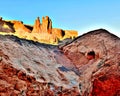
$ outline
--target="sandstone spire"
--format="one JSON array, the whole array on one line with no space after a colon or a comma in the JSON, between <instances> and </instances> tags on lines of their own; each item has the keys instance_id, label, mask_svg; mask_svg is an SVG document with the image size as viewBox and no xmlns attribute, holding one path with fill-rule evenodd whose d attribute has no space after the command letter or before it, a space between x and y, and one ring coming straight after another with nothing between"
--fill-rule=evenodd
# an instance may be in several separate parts
<instances>
[{"instance_id":1,"label":"sandstone spire","mask_svg":"<svg viewBox=\"0 0 120 96\"><path fill-rule=\"evenodd\" d=\"M51 19L47 16L46 17L42 17L42 24L41 29L42 27L42 32L51 33L52 33L52 23Z\"/></svg>"},{"instance_id":2,"label":"sandstone spire","mask_svg":"<svg viewBox=\"0 0 120 96\"><path fill-rule=\"evenodd\" d=\"M52 33L52 23L51 19L47 16L46 17L42 17L42 25L40 22L39 16L35 21L35 23L33 27L33 31L31 32L35 32L40 33L38 32L47 33Z\"/></svg>"},{"instance_id":3,"label":"sandstone spire","mask_svg":"<svg viewBox=\"0 0 120 96\"><path fill-rule=\"evenodd\" d=\"M41 31L41 26L39 17L37 17L37 19L35 21L32 32L35 33L40 33Z\"/></svg>"}]
</instances>

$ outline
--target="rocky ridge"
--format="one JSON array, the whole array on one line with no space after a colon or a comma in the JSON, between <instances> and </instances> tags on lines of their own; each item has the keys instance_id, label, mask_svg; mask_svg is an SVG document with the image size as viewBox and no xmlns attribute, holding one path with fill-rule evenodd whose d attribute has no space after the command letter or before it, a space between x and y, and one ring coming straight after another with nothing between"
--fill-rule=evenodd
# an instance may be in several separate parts
<instances>
[{"instance_id":1,"label":"rocky ridge","mask_svg":"<svg viewBox=\"0 0 120 96\"><path fill-rule=\"evenodd\" d=\"M33 26L23 24L23 22L21 21L14 20L8 21L2 20L2 17L0 20L0 24L2 24L0 30L1 34L8 34L17 36L17 37L26 39L36 41L43 43L50 44L58 44L59 42L59 41L69 38L73 39L74 38L78 36L78 35L77 31L57 29L58 28L52 28L52 23L51 19L47 16L46 17L42 17L42 22L41 24L40 20L38 16Z\"/></svg>"},{"instance_id":2,"label":"rocky ridge","mask_svg":"<svg viewBox=\"0 0 120 96\"><path fill-rule=\"evenodd\" d=\"M110 33L107 30L101 29L97 30L95 30L85 34L77 38L71 43L66 46L65 45L62 49L64 52L65 56L67 56L72 63L78 68L80 76L79 86L80 90L80 95L83 96L119 96L120 94L120 68L120 60L119 62L120 54L120 38Z\"/></svg>"},{"instance_id":3,"label":"rocky ridge","mask_svg":"<svg viewBox=\"0 0 120 96\"><path fill-rule=\"evenodd\" d=\"M120 96L120 60L119 62L120 56L120 38L114 35L103 29L98 29L100 30L95 30L78 37L70 43L61 47L52 45L44 44L24 39L21 39L17 37L13 36L5 35L7 36L0 35L0 96L56 96L111 96Z\"/></svg>"}]
</instances>

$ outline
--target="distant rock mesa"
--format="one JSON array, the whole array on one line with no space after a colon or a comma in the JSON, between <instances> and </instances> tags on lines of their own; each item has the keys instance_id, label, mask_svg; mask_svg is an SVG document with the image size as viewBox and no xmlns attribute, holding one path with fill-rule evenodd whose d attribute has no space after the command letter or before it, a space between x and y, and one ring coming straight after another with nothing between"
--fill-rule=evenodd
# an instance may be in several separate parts
<instances>
[{"instance_id":1,"label":"distant rock mesa","mask_svg":"<svg viewBox=\"0 0 120 96\"><path fill-rule=\"evenodd\" d=\"M51 44L55 45L59 43L59 41L69 38L73 39L74 38L78 36L78 32L73 30L65 30L54 28L52 28L52 21L47 15L46 17L42 17L42 22L41 24L40 19L38 16L37 19L36 18L35 22L33 26L23 24L23 22L22 21L12 20L8 21L2 20L2 17L0 20L0 33L3 34L9 34L17 36L17 37L26 39L40 42L41 43Z\"/></svg>"}]
</instances>

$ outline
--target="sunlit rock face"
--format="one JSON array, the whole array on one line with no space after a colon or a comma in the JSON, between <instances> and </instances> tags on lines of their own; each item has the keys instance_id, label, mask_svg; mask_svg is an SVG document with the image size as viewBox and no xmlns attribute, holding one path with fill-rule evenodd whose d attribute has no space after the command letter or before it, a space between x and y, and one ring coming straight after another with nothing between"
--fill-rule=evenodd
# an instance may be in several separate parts
<instances>
[{"instance_id":1,"label":"sunlit rock face","mask_svg":"<svg viewBox=\"0 0 120 96\"><path fill-rule=\"evenodd\" d=\"M72 38L72 39L77 37L78 36L78 32L74 30L65 30L65 36L63 37L64 39L67 38Z\"/></svg>"},{"instance_id":2,"label":"sunlit rock face","mask_svg":"<svg viewBox=\"0 0 120 96\"><path fill-rule=\"evenodd\" d=\"M60 42L58 41L61 41L67 38L71 38L72 39L78 36L78 35L77 31L67 30L69 31L61 30L63 29L52 28L52 21L47 15L46 17L42 17L42 22L40 22L40 18L38 16L37 19L36 18L35 22L33 26L23 24L23 23L24 22L15 20L11 21L7 21L3 20L2 19L1 17L0 22L1 26L0 24L1 29L0 27L0 32L5 35L6 34L14 35L20 38L22 38L30 40L37 41L41 43L51 44L56 45Z\"/></svg>"},{"instance_id":3,"label":"sunlit rock face","mask_svg":"<svg viewBox=\"0 0 120 96\"><path fill-rule=\"evenodd\" d=\"M73 39L77 37L78 36L78 32L74 30L64 30L56 28L53 28L52 31L52 35L53 33L56 37L57 35L57 38L61 41L65 39L69 39L67 38Z\"/></svg>"},{"instance_id":4,"label":"sunlit rock face","mask_svg":"<svg viewBox=\"0 0 120 96\"><path fill-rule=\"evenodd\" d=\"M0 21L0 32L4 32L8 33L12 32L13 34L15 31L13 27L13 24L9 22L5 22L4 19L3 21L1 16Z\"/></svg>"},{"instance_id":5,"label":"sunlit rock face","mask_svg":"<svg viewBox=\"0 0 120 96\"><path fill-rule=\"evenodd\" d=\"M52 28L52 35L53 33L56 37L57 36L58 39L61 40L62 40L65 35L65 34L64 30L56 28Z\"/></svg>"},{"instance_id":6,"label":"sunlit rock face","mask_svg":"<svg viewBox=\"0 0 120 96\"><path fill-rule=\"evenodd\" d=\"M33 29L31 34L32 40L38 41L42 43L53 44L57 44L58 43L58 39L56 35L54 34L52 34L52 23L51 19L47 16L42 18L42 23L40 23L40 21L39 16L35 21L35 25L34 23Z\"/></svg>"},{"instance_id":7,"label":"sunlit rock face","mask_svg":"<svg viewBox=\"0 0 120 96\"><path fill-rule=\"evenodd\" d=\"M42 23L40 23L40 21L39 17L35 20L35 24L34 24L32 32L32 36L36 37L37 40L44 43L51 44L57 44L59 40L60 41L63 40L67 38L71 38L72 39L78 36L78 35L77 31L68 30L68 31L56 28L52 28L52 23L51 19L47 16L42 18Z\"/></svg>"},{"instance_id":8,"label":"sunlit rock face","mask_svg":"<svg viewBox=\"0 0 120 96\"><path fill-rule=\"evenodd\" d=\"M51 19L47 16L46 17L42 17L42 23L40 23L40 20L38 16L37 19L35 21L32 32L35 33L49 33L49 35L52 31L52 23Z\"/></svg>"},{"instance_id":9,"label":"sunlit rock face","mask_svg":"<svg viewBox=\"0 0 120 96\"><path fill-rule=\"evenodd\" d=\"M37 17L37 19L35 21L33 28L32 33L41 33L41 25L39 17Z\"/></svg>"},{"instance_id":10,"label":"sunlit rock face","mask_svg":"<svg viewBox=\"0 0 120 96\"><path fill-rule=\"evenodd\" d=\"M26 28L22 21L16 21L14 20L9 22L13 23L13 28L14 28L17 35L17 31L20 35L20 31L23 36L23 31L25 33L26 32L31 33L31 29L30 31L27 27Z\"/></svg>"},{"instance_id":11,"label":"sunlit rock face","mask_svg":"<svg viewBox=\"0 0 120 96\"><path fill-rule=\"evenodd\" d=\"M47 16L46 17L42 17L42 21L41 30L42 32L46 32L50 34L52 33L52 23L51 19Z\"/></svg>"},{"instance_id":12,"label":"sunlit rock face","mask_svg":"<svg viewBox=\"0 0 120 96\"><path fill-rule=\"evenodd\" d=\"M13 27L15 31L15 33L14 34L20 38L27 38L31 32L31 30L26 27L23 23L22 21L17 21L13 20L15 21L10 21L13 25Z\"/></svg>"}]
</instances>

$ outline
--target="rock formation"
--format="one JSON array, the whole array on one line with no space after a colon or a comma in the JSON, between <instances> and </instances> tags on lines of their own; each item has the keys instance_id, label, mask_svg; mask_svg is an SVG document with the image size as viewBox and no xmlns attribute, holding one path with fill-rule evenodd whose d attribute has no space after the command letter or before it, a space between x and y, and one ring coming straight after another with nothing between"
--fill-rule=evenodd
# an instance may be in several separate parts
<instances>
[{"instance_id":1,"label":"rock formation","mask_svg":"<svg viewBox=\"0 0 120 96\"><path fill-rule=\"evenodd\" d=\"M70 43L62 47L51 45L43 44L36 42L28 40L17 38L19 37L11 36L7 35L7 36L0 35L0 96L119 96L120 94L120 69L119 71L120 65L120 38L114 35L103 29L98 29L100 30L95 30L78 37Z\"/></svg>"},{"instance_id":2,"label":"rock formation","mask_svg":"<svg viewBox=\"0 0 120 96\"><path fill-rule=\"evenodd\" d=\"M52 30L52 23L51 19L47 16L46 17L42 17L42 23L40 23L40 21L39 17L35 20L35 24L34 24L32 32L33 32L37 33L35 32L42 33L46 33L51 34Z\"/></svg>"},{"instance_id":3,"label":"rock formation","mask_svg":"<svg viewBox=\"0 0 120 96\"><path fill-rule=\"evenodd\" d=\"M13 24L14 31L15 29L15 33L12 35L18 36L20 38L27 38L31 32L31 30L30 30L24 25L22 21L18 21L14 20L13 21L9 21Z\"/></svg>"},{"instance_id":4,"label":"rock formation","mask_svg":"<svg viewBox=\"0 0 120 96\"><path fill-rule=\"evenodd\" d=\"M32 40L38 41L42 43L53 44L57 44L58 43L57 36L55 34L51 34L52 32L52 22L48 16L42 18L42 23L40 23L40 21L39 16L35 21L35 25L34 23L33 29L31 34Z\"/></svg>"},{"instance_id":5,"label":"rock formation","mask_svg":"<svg viewBox=\"0 0 120 96\"><path fill-rule=\"evenodd\" d=\"M14 95L19 96L32 96L30 95L37 96L41 96L68 95L68 94L79 95L79 91L77 87L75 86L78 82L79 78L74 71L75 70L75 66L71 64L69 64L70 61L62 55L56 46L48 45L26 40L23 40L13 36L4 36L0 35L0 83L0 95L3 96L16 96ZM65 63L60 64L59 60L61 61L62 58L64 58L63 62ZM66 67L62 66L65 65ZM68 67L66 66L67 64L68 66ZM73 68L74 70L71 69Z\"/></svg>"},{"instance_id":6,"label":"rock formation","mask_svg":"<svg viewBox=\"0 0 120 96\"><path fill-rule=\"evenodd\" d=\"M63 47L64 54L69 58L78 69L80 73L80 85L79 83L80 92L81 96L119 96L120 94L120 76L119 63L120 63L118 58L120 58L120 38L119 38L114 35L103 29L99 29L101 30L95 30L81 36L77 38L76 39L75 41L68 45Z\"/></svg>"},{"instance_id":7,"label":"rock formation","mask_svg":"<svg viewBox=\"0 0 120 96\"><path fill-rule=\"evenodd\" d=\"M78 36L78 32L74 30L65 30L54 28L52 30L52 34L56 35L59 40L61 41L68 38L74 39L75 38Z\"/></svg>"},{"instance_id":8,"label":"rock formation","mask_svg":"<svg viewBox=\"0 0 120 96\"><path fill-rule=\"evenodd\" d=\"M50 34L52 33L52 23L51 19L47 16L46 17L42 17L42 23L41 28L42 32L46 32Z\"/></svg>"},{"instance_id":9,"label":"rock formation","mask_svg":"<svg viewBox=\"0 0 120 96\"><path fill-rule=\"evenodd\" d=\"M15 32L21 33L19 32L23 33L21 32L25 33L26 32L31 33L31 30L30 30L24 26L23 22L21 21L14 21L16 20L10 22L13 23L13 27L15 30Z\"/></svg>"},{"instance_id":10,"label":"rock formation","mask_svg":"<svg viewBox=\"0 0 120 96\"><path fill-rule=\"evenodd\" d=\"M13 27L13 24L9 22L5 22L4 19L3 21L1 16L0 18L0 32L4 32L8 33L12 32L13 34L15 31Z\"/></svg>"},{"instance_id":11,"label":"rock formation","mask_svg":"<svg viewBox=\"0 0 120 96\"><path fill-rule=\"evenodd\" d=\"M53 28L52 30L52 34L54 34L59 40L63 40L63 38L65 35L65 34L64 30L56 28Z\"/></svg>"},{"instance_id":12,"label":"rock formation","mask_svg":"<svg viewBox=\"0 0 120 96\"><path fill-rule=\"evenodd\" d=\"M39 17L37 17L37 20L36 18L35 23L33 27L32 33L41 33L41 25Z\"/></svg>"},{"instance_id":13,"label":"rock formation","mask_svg":"<svg viewBox=\"0 0 120 96\"><path fill-rule=\"evenodd\" d=\"M39 16L35 21L35 23L33 27L32 33L34 33L39 36L36 36L37 40L44 43L47 43L51 44L52 43L53 44L58 42L59 41L63 40L67 38L71 38L72 39L78 36L78 35L77 31L71 30L64 30L56 28L52 28L52 23L51 19L47 16L42 18L42 23L40 23L40 21ZM49 42L50 41L52 42Z\"/></svg>"},{"instance_id":14,"label":"rock formation","mask_svg":"<svg viewBox=\"0 0 120 96\"><path fill-rule=\"evenodd\" d=\"M72 38L73 39L77 37L78 36L78 32L74 30L65 30L65 36L62 38Z\"/></svg>"},{"instance_id":15,"label":"rock formation","mask_svg":"<svg viewBox=\"0 0 120 96\"><path fill-rule=\"evenodd\" d=\"M35 21L34 25L32 26L24 24L23 23L22 21L13 20L11 21L6 21L1 19L3 18L0 18L0 32L2 32L1 34L7 35L5 34L14 35L18 37L30 40L37 41L42 43L51 44L55 45L59 43L59 41L63 40L67 38L74 38L78 36L77 31L68 30L67 32L61 29L53 28L52 27L52 23L51 19L47 16L46 17L42 17L42 23L40 23L40 20L38 16L37 19Z\"/></svg>"}]
</instances>

